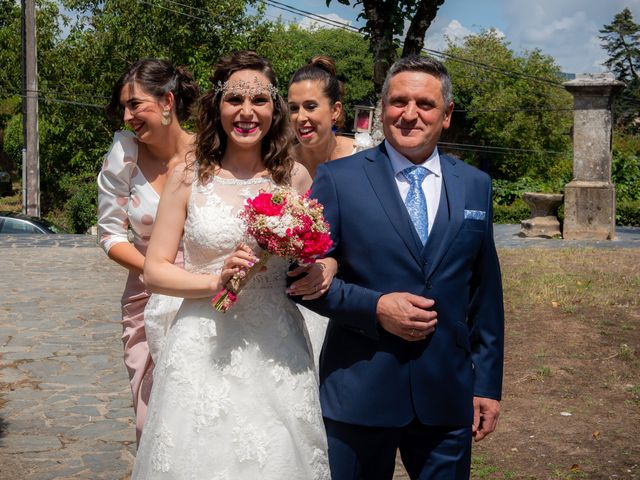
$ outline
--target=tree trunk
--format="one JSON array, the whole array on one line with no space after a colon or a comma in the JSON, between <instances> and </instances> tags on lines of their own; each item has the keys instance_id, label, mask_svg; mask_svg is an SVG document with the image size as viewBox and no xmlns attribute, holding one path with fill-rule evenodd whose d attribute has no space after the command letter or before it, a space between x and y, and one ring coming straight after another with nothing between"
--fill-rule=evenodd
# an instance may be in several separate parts
<instances>
[{"instance_id":1,"label":"tree trunk","mask_svg":"<svg viewBox=\"0 0 640 480\"><path fill-rule=\"evenodd\" d=\"M396 60L396 53L393 38L393 30L388 24L388 20L393 14L393 7L389 6L394 2L374 0L363 0L363 5L370 30L370 43L374 56L374 76L373 81L377 92L381 91L387 72L391 65Z\"/></svg>"},{"instance_id":2,"label":"tree trunk","mask_svg":"<svg viewBox=\"0 0 640 480\"><path fill-rule=\"evenodd\" d=\"M424 46L424 39L426 31L434 19L440 6L444 3L445 0L421 0L411 22L409 29L406 35L402 56L403 57L413 54L420 54Z\"/></svg>"}]
</instances>

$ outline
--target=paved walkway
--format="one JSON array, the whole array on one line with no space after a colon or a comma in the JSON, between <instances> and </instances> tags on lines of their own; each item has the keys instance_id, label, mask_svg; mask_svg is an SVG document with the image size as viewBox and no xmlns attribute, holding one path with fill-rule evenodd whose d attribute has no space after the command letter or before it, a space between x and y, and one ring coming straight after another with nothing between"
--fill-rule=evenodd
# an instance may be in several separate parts
<instances>
[{"instance_id":1,"label":"paved walkway","mask_svg":"<svg viewBox=\"0 0 640 480\"><path fill-rule=\"evenodd\" d=\"M42 235L37 238L15 237L0 240L0 413L0 480L93 479L127 479L134 453L135 435L131 403L119 334L119 298L126 277L124 269L111 262L95 245L95 239L83 236L65 236L60 239Z\"/></svg>"},{"instance_id":2,"label":"paved walkway","mask_svg":"<svg viewBox=\"0 0 640 480\"><path fill-rule=\"evenodd\" d=\"M119 299L126 275L123 269L112 262L97 248L93 237L79 235L37 236L0 236L0 480L97 479L128 479L135 451L135 436L128 382L121 356ZM495 231L499 248L548 247L640 248L640 229L618 229L618 240L606 242L567 242L559 240L523 239L517 237L518 227L513 225L497 225ZM398 468L396 480L408 478Z\"/></svg>"}]
</instances>

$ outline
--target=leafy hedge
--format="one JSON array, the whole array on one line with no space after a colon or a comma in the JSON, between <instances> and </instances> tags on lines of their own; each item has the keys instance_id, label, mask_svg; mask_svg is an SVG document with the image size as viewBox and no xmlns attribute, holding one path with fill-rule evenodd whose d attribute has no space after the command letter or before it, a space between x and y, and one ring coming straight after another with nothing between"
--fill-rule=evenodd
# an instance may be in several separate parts
<instances>
[{"instance_id":1,"label":"leafy hedge","mask_svg":"<svg viewBox=\"0 0 640 480\"><path fill-rule=\"evenodd\" d=\"M505 224L518 224L531 216L531 211L528 205L526 205L520 198L511 205L501 205L494 202L493 209L494 207L493 218L494 223Z\"/></svg>"},{"instance_id":2,"label":"leafy hedge","mask_svg":"<svg viewBox=\"0 0 640 480\"><path fill-rule=\"evenodd\" d=\"M616 205L616 224L622 226L629 226L640 227L640 200L638 201L625 201L621 202Z\"/></svg>"}]
</instances>

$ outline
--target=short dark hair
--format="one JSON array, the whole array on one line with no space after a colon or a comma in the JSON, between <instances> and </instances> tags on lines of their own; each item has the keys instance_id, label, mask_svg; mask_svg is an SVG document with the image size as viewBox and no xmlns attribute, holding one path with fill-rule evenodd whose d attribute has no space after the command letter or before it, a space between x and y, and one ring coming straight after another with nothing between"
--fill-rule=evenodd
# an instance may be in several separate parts
<instances>
[{"instance_id":1,"label":"short dark hair","mask_svg":"<svg viewBox=\"0 0 640 480\"><path fill-rule=\"evenodd\" d=\"M185 121L191 116L191 109L199 95L199 87L191 73L182 67L174 67L169 61L153 58L146 58L137 61L124 72L113 87L110 103L107 107L107 112L116 122L121 122L123 113L120 103L120 97L122 89L125 85L135 82L147 93L157 99L161 98L169 92L172 92L175 100L175 112L180 123Z\"/></svg>"},{"instance_id":2,"label":"short dark hair","mask_svg":"<svg viewBox=\"0 0 640 480\"><path fill-rule=\"evenodd\" d=\"M411 71L423 72L432 75L441 81L441 91L445 106L449 105L453 100L451 79L445 66L440 62L430 57L417 55L410 55L396 61L389 69L382 88L382 98L385 99L388 93L390 80L394 76L402 72Z\"/></svg>"}]
</instances>

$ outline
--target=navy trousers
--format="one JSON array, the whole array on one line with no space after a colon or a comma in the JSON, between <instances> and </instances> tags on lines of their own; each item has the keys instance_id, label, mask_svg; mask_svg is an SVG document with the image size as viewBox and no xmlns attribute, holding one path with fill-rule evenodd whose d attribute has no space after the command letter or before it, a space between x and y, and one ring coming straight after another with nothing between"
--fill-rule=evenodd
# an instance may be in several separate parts
<instances>
[{"instance_id":1,"label":"navy trousers","mask_svg":"<svg viewBox=\"0 0 640 480\"><path fill-rule=\"evenodd\" d=\"M468 480L470 476L471 448L471 427L447 427L423 425L415 419L409 424L403 427L369 427L338 422L324 417L328 440L332 480L391 480L394 474L396 454L399 449L404 466L412 480Z\"/></svg>"}]
</instances>

